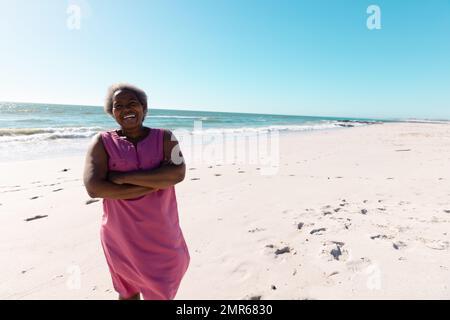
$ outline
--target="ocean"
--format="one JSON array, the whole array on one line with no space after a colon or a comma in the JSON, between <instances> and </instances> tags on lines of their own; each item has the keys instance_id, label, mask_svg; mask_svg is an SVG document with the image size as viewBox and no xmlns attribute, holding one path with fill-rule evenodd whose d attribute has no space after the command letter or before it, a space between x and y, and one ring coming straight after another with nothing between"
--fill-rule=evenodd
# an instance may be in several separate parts
<instances>
[{"instance_id":1,"label":"ocean","mask_svg":"<svg viewBox=\"0 0 450 320\"><path fill-rule=\"evenodd\" d=\"M0 162L23 160L30 160L62 156L73 156L85 154L91 138L99 131L118 129L118 125L112 117L104 112L102 107L96 106L87 106L0 102ZM170 129L176 133L181 130L186 133L194 135L203 135L225 133L238 135L250 132L256 133L276 131L283 132L319 130L366 125L384 121L372 119L321 117L260 114L217 112L156 109L151 108L144 122L144 126Z\"/></svg>"}]
</instances>

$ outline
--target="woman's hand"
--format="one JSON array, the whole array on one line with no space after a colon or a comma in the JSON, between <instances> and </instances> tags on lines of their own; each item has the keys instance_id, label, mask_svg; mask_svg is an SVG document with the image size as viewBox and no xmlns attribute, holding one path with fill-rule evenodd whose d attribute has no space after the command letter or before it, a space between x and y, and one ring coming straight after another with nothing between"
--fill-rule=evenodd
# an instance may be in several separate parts
<instances>
[{"instance_id":1,"label":"woman's hand","mask_svg":"<svg viewBox=\"0 0 450 320\"><path fill-rule=\"evenodd\" d=\"M113 171L109 171L108 174L108 180L116 184L123 184L125 183L124 179L125 173L123 172Z\"/></svg>"}]
</instances>

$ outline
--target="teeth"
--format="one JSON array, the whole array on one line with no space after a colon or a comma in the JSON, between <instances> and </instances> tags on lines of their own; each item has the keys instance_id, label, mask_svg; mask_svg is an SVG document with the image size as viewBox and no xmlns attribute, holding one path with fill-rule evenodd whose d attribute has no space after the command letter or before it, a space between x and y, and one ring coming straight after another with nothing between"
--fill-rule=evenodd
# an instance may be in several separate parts
<instances>
[{"instance_id":1,"label":"teeth","mask_svg":"<svg viewBox=\"0 0 450 320\"><path fill-rule=\"evenodd\" d=\"M124 117L124 119L133 118L136 116L133 114L129 115L128 115Z\"/></svg>"}]
</instances>

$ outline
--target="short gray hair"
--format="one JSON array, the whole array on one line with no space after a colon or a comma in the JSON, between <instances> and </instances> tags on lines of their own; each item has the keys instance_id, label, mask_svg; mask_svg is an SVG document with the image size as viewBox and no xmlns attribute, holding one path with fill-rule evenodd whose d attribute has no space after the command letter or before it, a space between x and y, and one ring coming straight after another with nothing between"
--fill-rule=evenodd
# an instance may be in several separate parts
<instances>
[{"instance_id":1,"label":"short gray hair","mask_svg":"<svg viewBox=\"0 0 450 320\"><path fill-rule=\"evenodd\" d=\"M148 106L147 98L147 94L141 89L131 84L125 83L118 83L111 85L108 89L104 105L104 111L112 116L113 97L116 92L121 90L130 91L134 93L139 101L143 107L144 115L146 115Z\"/></svg>"}]
</instances>

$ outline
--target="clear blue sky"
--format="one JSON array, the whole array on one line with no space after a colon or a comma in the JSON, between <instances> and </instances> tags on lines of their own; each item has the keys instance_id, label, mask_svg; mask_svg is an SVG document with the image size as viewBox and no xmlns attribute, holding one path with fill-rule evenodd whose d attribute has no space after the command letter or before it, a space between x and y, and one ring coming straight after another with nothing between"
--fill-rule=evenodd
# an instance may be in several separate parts
<instances>
[{"instance_id":1,"label":"clear blue sky","mask_svg":"<svg viewBox=\"0 0 450 320\"><path fill-rule=\"evenodd\" d=\"M120 81L134 83L149 92L151 107L160 108L310 115L373 117L419 117L450 118L450 0L409 1L317 0L304 1L224 0L144 0L140 1L96 0L73 1L51 0L0 0L0 67L2 78L0 101L11 101L101 105L108 85ZM376 3L381 9L382 30L370 30L366 27L367 7ZM67 7L71 2L81 7L81 29L72 31L67 26Z\"/></svg>"}]
</instances>

